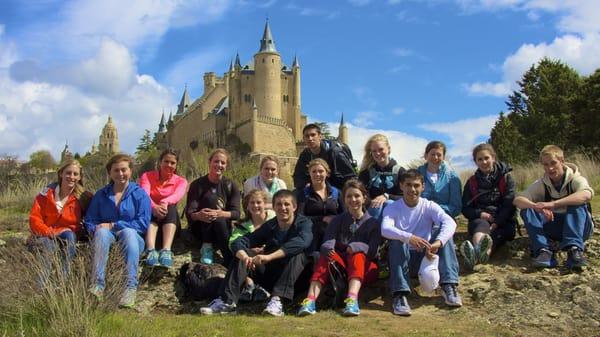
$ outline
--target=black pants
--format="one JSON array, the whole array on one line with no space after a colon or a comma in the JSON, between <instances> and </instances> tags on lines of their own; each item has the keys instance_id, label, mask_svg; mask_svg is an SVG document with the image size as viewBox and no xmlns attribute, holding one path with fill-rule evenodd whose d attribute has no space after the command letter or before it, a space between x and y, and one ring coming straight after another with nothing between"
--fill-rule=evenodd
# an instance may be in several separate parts
<instances>
[{"instance_id":1,"label":"black pants","mask_svg":"<svg viewBox=\"0 0 600 337\"><path fill-rule=\"evenodd\" d=\"M190 228L193 235L202 243L211 243L215 249L220 250L223 257L223 266L227 267L230 265L232 258L232 254L228 246L229 238L231 234L231 227L228 221L224 219L218 219L210 223L200 222L202 221L196 221L190 224Z\"/></svg>"},{"instance_id":2,"label":"black pants","mask_svg":"<svg viewBox=\"0 0 600 337\"><path fill-rule=\"evenodd\" d=\"M265 265L258 267L253 273L253 278L255 282L271 292L271 296L278 296L285 299L293 300L295 282L302 273L309 260L303 252L294 256L284 258L272 261ZM237 303L241 292L241 288L250 272L245 263L237 258L234 258L227 273L220 292L223 300L227 303Z\"/></svg>"}]
</instances>

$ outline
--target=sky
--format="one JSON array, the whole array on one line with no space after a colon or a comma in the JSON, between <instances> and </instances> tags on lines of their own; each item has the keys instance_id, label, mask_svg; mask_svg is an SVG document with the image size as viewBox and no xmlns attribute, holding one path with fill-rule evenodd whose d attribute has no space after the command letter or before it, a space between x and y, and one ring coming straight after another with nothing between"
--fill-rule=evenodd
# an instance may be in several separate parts
<instances>
[{"instance_id":1,"label":"sky","mask_svg":"<svg viewBox=\"0 0 600 337\"><path fill-rule=\"evenodd\" d=\"M34 150L49 150L57 159L66 142L73 152L85 153L97 142L100 131L110 114L117 126L122 150L133 154L146 128L155 133L162 113L174 112L186 85L193 100L202 96L203 73L213 71L220 75L227 71L231 60L238 52L243 64L249 62L258 50L267 17L278 50L285 64L290 65L295 55L299 58L302 75L302 110L310 120L328 122L335 136L342 112L350 132L350 146L359 162L366 139L375 133L384 133L390 139L393 157L403 164L422 158L425 146L430 139L446 142L450 161L457 167L471 167L470 152L474 145L486 140L499 113L506 110L505 102L524 72L543 57L558 59L587 76L600 66L600 0L344 0L312 1L286 0L76 0L2 0L0 4L0 154L16 155L25 161Z\"/></svg>"}]
</instances>

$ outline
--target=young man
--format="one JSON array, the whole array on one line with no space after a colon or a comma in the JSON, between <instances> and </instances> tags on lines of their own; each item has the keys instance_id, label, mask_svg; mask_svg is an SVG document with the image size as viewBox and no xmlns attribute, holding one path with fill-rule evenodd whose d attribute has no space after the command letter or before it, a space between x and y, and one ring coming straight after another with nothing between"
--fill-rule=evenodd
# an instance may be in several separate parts
<instances>
[{"instance_id":1,"label":"young man","mask_svg":"<svg viewBox=\"0 0 600 337\"><path fill-rule=\"evenodd\" d=\"M593 196L594 192L584 177L580 175L576 165L564 162L564 152L556 145L546 145L540 153L540 160L545 172L544 176L536 181L514 199L514 205L519 208L531 242L533 257L533 264L538 267L557 267L557 262L550 247L550 239L559 241L559 249L568 251L567 268L580 269L587 264L583 251L585 247L584 241L588 239L593 229L593 224L587 205Z\"/></svg>"},{"instance_id":2,"label":"young man","mask_svg":"<svg viewBox=\"0 0 600 337\"><path fill-rule=\"evenodd\" d=\"M297 208L297 202L293 192L286 190L279 190L273 197L273 201L276 217L263 224L259 229L236 240L231 244L231 249L235 256L221 287L220 296L211 302L208 307L204 307L200 310L202 314L228 313L235 312L244 281L251 272L256 283L271 291L271 297L263 312L275 316L284 316L282 299L292 300L294 293L294 285L309 260L307 253L312 241L312 224L309 219L301 215L294 215Z\"/></svg>"},{"instance_id":3,"label":"young man","mask_svg":"<svg viewBox=\"0 0 600 337\"><path fill-rule=\"evenodd\" d=\"M334 142L327 142L323 141L320 127L315 124L307 124L303 130L303 140L306 147L300 154L293 173L294 187L301 191L310 181L309 174L307 168L308 163L315 158L321 158L327 162L331 170L329 181L331 185L341 190L345 181L357 177L351 162L352 158L348 158L346 154L342 152L341 146L334 144Z\"/></svg>"},{"instance_id":4,"label":"young man","mask_svg":"<svg viewBox=\"0 0 600 337\"><path fill-rule=\"evenodd\" d=\"M462 307L462 300L457 291L459 267L452 238L456 228L456 223L437 203L420 197L424 189L424 178L416 169L410 169L400 176L399 182L403 194L402 198L385 208L383 214L382 229L382 236L390 240L389 245L390 287L393 299L393 313L402 316L408 316L412 313L406 297L410 293L409 276L416 275L423 258L433 259L435 254L439 255L440 284L445 302L449 307Z\"/></svg>"}]
</instances>

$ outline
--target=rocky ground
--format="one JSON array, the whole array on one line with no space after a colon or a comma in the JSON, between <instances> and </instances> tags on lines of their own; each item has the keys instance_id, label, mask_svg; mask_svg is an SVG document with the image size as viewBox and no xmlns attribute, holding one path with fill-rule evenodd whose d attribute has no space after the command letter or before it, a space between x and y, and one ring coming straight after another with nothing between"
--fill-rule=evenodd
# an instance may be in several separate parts
<instances>
[{"instance_id":1,"label":"rocky ground","mask_svg":"<svg viewBox=\"0 0 600 337\"><path fill-rule=\"evenodd\" d=\"M477 266L475 271L470 273L461 272L460 290L464 301L464 307L458 310L469 313L463 317L476 317L487 321L493 325L499 325L509 329L517 335L526 336L600 336L600 229L596 228L595 232L588 242L586 253L590 264L582 273L573 273L563 268L539 270L531 267L528 251L528 238L519 237L501 249L494 255L489 264ZM194 301L187 297L184 286L179 277L179 273L181 266L192 260L198 261L198 248L185 239L185 234L174 247L175 255L174 269L142 268L136 310L143 314L157 311L175 313L194 313L208 301ZM382 281L362 291L361 298L369 300L369 304L363 304L363 310L382 310L389 311L389 301L386 294L386 281ZM414 310L440 310L443 316L444 305L437 305L432 309L426 309L426 304L437 303L442 300L412 295L409 300ZM20 244L25 240L25 234L13 234L9 236L0 236L0 246L8 244ZM467 233L457 232L455 241L460 242L465 239ZM567 254L559 254L559 262L563 265ZM224 276L224 269L214 269L214 273ZM456 319L449 315L447 319Z\"/></svg>"}]
</instances>

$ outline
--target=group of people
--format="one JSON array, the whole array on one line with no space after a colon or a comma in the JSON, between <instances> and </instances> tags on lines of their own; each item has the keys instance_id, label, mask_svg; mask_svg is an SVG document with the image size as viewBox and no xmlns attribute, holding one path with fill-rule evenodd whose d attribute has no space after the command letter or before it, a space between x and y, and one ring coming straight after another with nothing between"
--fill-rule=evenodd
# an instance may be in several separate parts
<instances>
[{"instance_id":1,"label":"group of people","mask_svg":"<svg viewBox=\"0 0 600 337\"><path fill-rule=\"evenodd\" d=\"M461 179L445 160L446 146L438 141L429 142L424 152L425 164L415 169L404 170L391 156L391 147L386 136L377 133L367 141L361 167L357 172L342 144L323 139L320 128L310 123L302 131L306 148L300 155L293 174L294 190L288 189L285 182L278 177L279 165L277 157L265 156L260 162L258 175L245 180L241 192L235 182L223 175L231 161L226 150L217 148L209 156L208 173L190 183L176 174L178 158L177 151L167 149L160 155L158 169L143 173L138 184L131 181L132 159L123 153L113 156L106 165L111 182L95 193L88 206L85 201L81 167L77 161L66 162L58 171L58 183L50 185L36 197L30 219L32 234L30 244L52 251L62 246L67 261L75 254L74 243L84 230L93 244L94 276L90 291L101 300L105 286L105 270L111 245L118 241L127 270L127 285L120 304L124 307L134 307L140 257L144 251L146 265L170 268L174 262L171 247L178 225L177 203L188 193L184 210L189 230L200 243L200 262L210 264L219 261L229 269L214 300L200 310L202 314L227 313L235 311L239 302L268 300L264 312L277 317L284 314L284 304L293 301L295 284L308 267L312 273L306 298L300 303L299 316L316 314L316 299L332 277L332 269L342 270L347 280L347 291L343 316L360 315L358 298L361 287L378 279L380 252L384 246L387 250L392 313L404 316L412 314L407 298L411 291L410 278L418 276L421 288L429 293L439 287L445 303L451 307L463 306L458 290L459 264L453 238L457 225L455 219L461 212L468 220L468 240L460 244L458 249L467 269L486 262L497 248L515 237L518 206L530 238L533 264L540 267L556 267L556 250L568 251L567 267L580 270L585 264L585 240L591 235L593 223L588 206L594 192L574 164L565 163L563 151L555 145L544 146L539 156L546 174L521 193L516 194L510 166L498 160L491 144L480 144L472 150L477 170L466 182L461 192ZM161 250L155 249L158 230L163 236Z\"/></svg>"}]
</instances>

